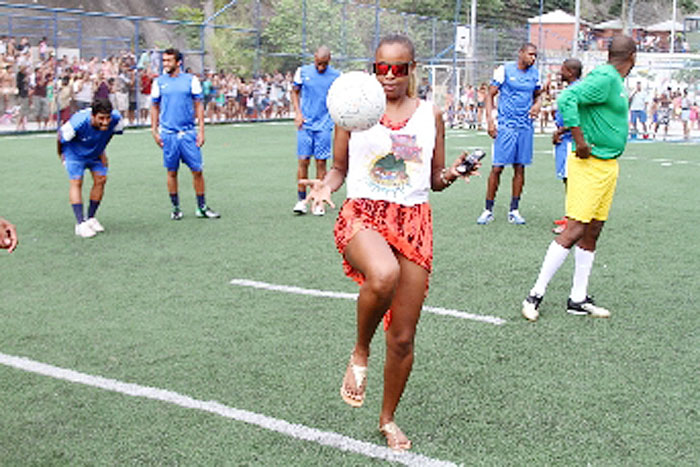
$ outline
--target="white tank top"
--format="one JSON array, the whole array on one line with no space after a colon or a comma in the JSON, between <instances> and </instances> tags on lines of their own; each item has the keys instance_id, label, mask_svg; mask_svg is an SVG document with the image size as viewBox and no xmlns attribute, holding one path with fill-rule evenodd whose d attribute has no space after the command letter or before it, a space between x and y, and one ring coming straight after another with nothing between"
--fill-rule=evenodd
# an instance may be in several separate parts
<instances>
[{"instance_id":1,"label":"white tank top","mask_svg":"<svg viewBox=\"0 0 700 467\"><path fill-rule=\"evenodd\" d=\"M385 200L409 206L427 202L431 183L431 167L436 135L436 125L432 103L421 100L417 109L403 128L396 130L392 130L378 123L366 131L351 133L349 143L348 172L346 177L348 198L366 198L376 200Z\"/></svg>"}]
</instances>

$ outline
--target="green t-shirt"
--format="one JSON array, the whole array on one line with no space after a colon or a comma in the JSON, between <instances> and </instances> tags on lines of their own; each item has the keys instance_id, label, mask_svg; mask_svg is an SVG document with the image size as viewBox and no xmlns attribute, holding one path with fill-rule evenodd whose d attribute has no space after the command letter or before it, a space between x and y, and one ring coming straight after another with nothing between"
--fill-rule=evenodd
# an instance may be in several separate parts
<instances>
[{"instance_id":1,"label":"green t-shirt","mask_svg":"<svg viewBox=\"0 0 700 467\"><path fill-rule=\"evenodd\" d=\"M624 150L628 136L628 96L621 76L615 67L609 64L605 64L595 68L582 80L575 85L567 88L558 96L557 103L566 127L581 127L585 139L591 147L591 154L600 159L613 159L619 157Z\"/></svg>"}]
</instances>

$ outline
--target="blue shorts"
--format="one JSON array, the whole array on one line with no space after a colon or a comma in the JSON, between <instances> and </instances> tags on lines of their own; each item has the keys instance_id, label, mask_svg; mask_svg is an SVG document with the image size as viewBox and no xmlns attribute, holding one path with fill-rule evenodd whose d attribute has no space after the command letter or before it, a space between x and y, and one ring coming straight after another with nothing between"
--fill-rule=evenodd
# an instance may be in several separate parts
<instances>
[{"instance_id":1,"label":"blue shorts","mask_svg":"<svg viewBox=\"0 0 700 467\"><path fill-rule=\"evenodd\" d=\"M202 157L200 148L196 144L196 130L190 130L176 133L161 132L161 138L163 142L163 165L169 171L177 171L181 160L185 164L194 172L198 172L202 171L203 165Z\"/></svg>"},{"instance_id":2,"label":"blue shorts","mask_svg":"<svg viewBox=\"0 0 700 467\"><path fill-rule=\"evenodd\" d=\"M323 160L327 159L331 156L332 138L332 130L322 131L315 131L302 129L297 131L297 157L300 159L307 159L313 156L317 159Z\"/></svg>"},{"instance_id":3,"label":"blue shorts","mask_svg":"<svg viewBox=\"0 0 700 467\"><path fill-rule=\"evenodd\" d=\"M632 110L630 115L630 119L632 124L636 124L637 121L640 121L642 123L646 123L647 117L647 113L643 110Z\"/></svg>"},{"instance_id":4,"label":"blue shorts","mask_svg":"<svg viewBox=\"0 0 700 467\"><path fill-rule=\"evenodd\" d=\"M563 179L567 178L567 159L569 155L572 151L573 146L571 141L564 140L560 143L554 146L554 154L555 166L556 178Z\"/></svg>"},{"instance_id":5,"label":"blue shorts","mask_svg":"<svg viewBox=\"0 0 700 467\"><path fill-rule=\"evenodd\" d=\"M68 173L70 179L74 180L83 178L83 172L87 169L98 175L106 176L108 172L108 168L102 163L101 159L97 158L84 159L80 158L73 158L66 154L65 161L65 167Z\"/></svg>"},{"instance_id":6,"label":"blue shorts","mask_svg":"<svg viewBox=\"0 0 700 467\"><path fill-rule=\"evenodd\" d=\"M513 128L499 127L493 148L493 166L501 166L518 164L526 166L532 164L533 150L534 127L518 128Z\"/></svg>"}]
</instances>

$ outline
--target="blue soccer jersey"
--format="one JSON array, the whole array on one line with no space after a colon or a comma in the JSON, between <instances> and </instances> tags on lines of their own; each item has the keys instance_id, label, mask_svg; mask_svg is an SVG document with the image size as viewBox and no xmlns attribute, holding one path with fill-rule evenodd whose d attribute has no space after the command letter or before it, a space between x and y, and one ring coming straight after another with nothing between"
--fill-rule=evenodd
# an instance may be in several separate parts
<instances>
[{"instance_id":1,"label":"blue soccer jersey","mask_svg":"<svg viewBox=\"0 0 700 467\"><path fill-rule=\"evenodd\" d=\"M302 129L314 131L329 131L333 129L334 125L327 108L326 103L326 97L329 89L336 78L340 75L339 71L329 66L326 69L324 73L319 73L314 64L309 64L298 68L294 77L294 86L301 91L301 111L305 121Z\"/></svg>"},{"instance_id":2,"label":"blue soccer jersey","mask_svg":"<svg viewBox=\"0 0 700 467\"><path fill-rule=\"evenodd\" d=\"M175 77L165 74L160 75L153 81L151 94L152 102L160 107L159 121L161 130L168 132L190 131L195 126L194 101L202 99L202 87L197 77L187 73L180 73Z\"/></svg>"},{"instance_id":3,"label":"blue soccer jersey","mask_svg":"<svg viewBox=\"0 0 700 467\"><path fill-rule=\"evenodd\" d=\"M533 65L525 70L520 70L515 62L510 62L500 66L495 70L491 85L499 88L498 105L498 121L499 127L505 126L513 128L531 127L533 123L529 115L529 111L534 101L534 92L541 88L538 70Z\"/></svg>"},{"instance_id":4,"label":"blue soccer jersey","mask_svg":"<svg viewBox=\"0 0 700 467\"><path fill-rule=\"evenodd\" d=\"M117 110L113 110L111 114L111 120L107 130L102 131L92 126L91 121L91 108L87 108L74 114L59 130L59 136L62 147L62 151L67 159L91 159L98 158L104 151L113 134L121 134L123 131L123 122L121 114Z\"/></svg>"}]
</instances>

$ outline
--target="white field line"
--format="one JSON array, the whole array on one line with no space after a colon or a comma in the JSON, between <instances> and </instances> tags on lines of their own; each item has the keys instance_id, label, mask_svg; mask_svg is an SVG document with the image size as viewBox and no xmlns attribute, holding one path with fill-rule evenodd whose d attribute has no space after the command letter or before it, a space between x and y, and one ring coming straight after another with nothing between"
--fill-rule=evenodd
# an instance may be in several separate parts
<instances>
[{"instance_id":1,"label":"white field line","mask_svg":"<svg viewBox=\"0 0 700 467\"><path fill-rule=\"evenodd\" d=\"M28 372L131 396L144 398L169 403L185 408L199 410L253 425L297 439L311 442L364 456L400 463L409 466L455 466L456 464L409 452L397 453L386 447L357 440L334 432L324 431L256 413L227 406L214 401L204 401L174 392L162 389L139 385L82 373L73 370L62 368L20 357L0 353L0 364Z\"/></svg>"},{"instance_id":2,"label":"white field line","mask_svg":"<svg viewBox=\"0 0 700 467\"><path fill-rule=\"evenodd\" d=\"M308 289L292 286L279 285L244 279L233 279L230 283L234 285L287 293L314 296L318 297L357 300L358 293L352 293L328 291L313 289ZM423 311L435 314L471 320L497 325L502 325L506 323L506 320L497 317L485 315L479 315L457 310L444 308L440 307L424 306Z\"/></svg>"}]
</instances>

